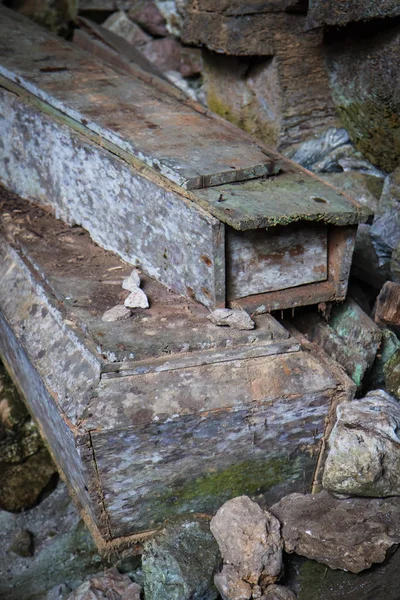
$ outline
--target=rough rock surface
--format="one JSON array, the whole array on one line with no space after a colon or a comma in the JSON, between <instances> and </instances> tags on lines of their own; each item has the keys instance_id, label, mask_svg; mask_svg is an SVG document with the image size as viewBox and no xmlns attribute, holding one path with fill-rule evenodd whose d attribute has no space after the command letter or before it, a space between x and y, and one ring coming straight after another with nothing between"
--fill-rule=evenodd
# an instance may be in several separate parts
<instances>
[{"instance_id":1,"label":"rough rock surface","mask_svg":"<svg viewBox=\"0 0 400 600\"><path fill-rule=\"evenodd\" d=\"M132 315L132 311L128 308L123 305L117 305L104 312L102 316L102 321L107 322L116 322L127 319Z\"/></svg>"},{"instance_id":2,"label":"rough rock surface","mask_svg":"<svg viewBox=\"0 0 400 600\"><path fill-rule=\"evenodd\" d=\"M56 489L37 506L27 511L16 514L0 511L0 598L8 600L64 600L67 593L78 586L83 580L104 568L92 538L82 521L63 483L59 482ZM34 539L34 555L25 557L10 553L9 546L21 530L28 530Z\"/></svg>"},{"instance_id":3,"label":"rough rock surface","mask_svg":"<svg viewBox=\"0 0 400 600\"><path fill-rule=\"evenodd\" d=\"M273 585L268 586L260 600L296 600L296 595L289 589L285 587L278 585L273 584Z\"/></svg>"},{"instance_id":4,"label":"rough rock surface","mask_svg":"<svg viewBox=\"0 0 400 600\"><path fill-rule=\"evenodd\" d=\"M324 564L334 569L342 569L356 573L369 568L372 564L383 562L390 550L400 542L400 498L376 499L359 498L339 499L325 491L320 493L305 495L296 493L287 496L271 507L270 511L282 522L282 534L286 552L293 552Z\"/></svg>"},{"instance_id":5,"label":"rough rock surface","mask_svg":"<svg viewBox=\"0 0 400 600\"><path fill-rule=\"evenodd\" d=\"M129 276L124 279L122 285L123 289L125 289L131 292L135 291L140 285L141 281L140 280L140 276L137 270L133 270Z\"/></svg>"},{"instance_id":6,"label":"rough rock surface","mask_svg":"<svg viewBox=\"0 0 400 600\"><path fill-rule=\"evenodd\" d=\"M400 401L400 350L397 350L384 366L384 371L385 383L387 391L395 396Z\"/></svg>"},{"instance_id":7,"label":"rough rock surface","mask_svg":"<svg viewBox=\"0 0 400 600\"><path fill-rule=\"evenodd\" d=\"M392 254L396 251L400 244L400 167L390 174L385 180L379 204L379 208L375 216L371 229L371 236L373 243L379 262L381 268L389 270L391 266L391 262Z\"/></svg>"},{"instance_id":8,"label":"rough rock surface","mask_svg":"<svg viewBox=\"0 0 400 600\"><path fill-rule=\"evenodd\" d=\"M30 508L38 502L43 492L57 476L56 468L16 388L5 370L4 366L0 362L0 470L1 474L0 497L0 509L16 512Z\"/></svg>"},{"instance_id":9,"label":"rough rock surface","mask_svg":"<svg viewBox=\"0 0 400 600\"><path fill-rule=\"evenodd\" d=\"M400 495L400 442L397 433L400 423L400 405L397 400L382 390L377 390L367 394L363 399L341 404L337 409L337 421L332 431L328 442L329 450L323 476L323 486L330 491L338 494L377 497Z\"/></svg>"},{"instance_id":10,"label":"rough rock surface","mask_svg":"<svg viewBox=\"0 0 400 600\"><path fill-rule=\"evenodd\" d=\"M255 326L254 322L246 311L238 309L221 308L215 310L206 317L214 324L220 326L226 326L242 330L252 330Z\"/></svg>"},{"instance_id":11,"label":"rough rock surface","mask_svg":"<svg viewBox=\"0 0 400 600\"><path fill-rule=\"evenodd\" d=\"M131 581L127 575L120 574L117 569L110 569L103 574L99 574L80 585L72 594L68 596L67 600L140 600L141 594L141 589L139 585Z\"/></svg>"},{"instance_id":12,"label":"rough rock surface","mask_svg":"<svg viewBox=\"0 0 400 600\"><path fill-rule=\"evenodd\" d=\"M141 288L136 288L134 292L133 290L125 300L124 304L126 308L149 308L148 298Z\"/></svg>"},{"instance_id":13,"label":"rough rock surface","mask_svg":"<svg viewBox=\"0 0 400 600\"><path fill-rule=\"evenodd\" d=\"M34 542L32 533L26 529L22 529L16 533L9 548L9 551L22 557L28 557L33 556L34 552Z\"/></svg>"},{"instance_id":14,"label":"rough rock surface","mask_svg":"<svg viewBox=\"0 0 400 600\"><path fill-rule=\"evenodd\" d=\"M215 577L215 582L223 597L236 599L256 597L253 592L273 583L279 578L282 570L282 539L280 533L280 523L274 516L263 510L246 496L241 496L230 500L221 507L211 521L210 528L219 545L224 564L222 572ZM236 571L236 582L234 575Z\"/></svg>"},{"instance_id":15,"label":"rough rock surface","mask_svg":"<svg viewBox=\"0 0 400 600\"><path fill-rule=\"evenodd\" d=\"M400 85L398 51L400 36L400 26L396 19L381 28L375 23L356 30L353 34L344 32L338 41L327 46L329 75L333 99L343 123L356 147L372 163L388 172L392 171L399 165L400 157Z\"/></svg>"},{"instance_id":16,"label":"rough rock surface","mask_svg":"<svg viewBox=\"0 0 400 600\"><path fill-rule=\"evenodd\" d=\"M168 35L168 31L166 27L166 22L163 16L159 10L155 2L148 0L132 0L129 12L129 17L143 28L147 32L156 36L164 36Z\"/></svg>"},{"instance_id":17,"label":"rough rock surface","mask_svg":"<svg viewBox=\"0 0 400 600\"><path fill-rule=\"evenodd\" d=\"M380 348L372 367L367 378L367 384L369 389L384 389L387 385L387 377L390 371L389 363L396 354L400 355L400 341L394 332L386 328L382 330L382 339ZM400 378L399 380L399 387L400 385ZM388 389L387 391L393 392Z\"/></svg>"},{"instance_id":18,"label":"rough rock surface","mask_svg":"<svg viewBox=\"0 0 400 600\"><path fill-rule=\"evenodd\" d=\"M384 284L384 285L376 300L374 311L374 319L379 325L383 327L386 325L390 327L399 328L400 326L400 284L389 281Z\"/></svg>"},{"instance_id":19,"label":"rough rock surface","mask_svg":"<svg viewBox=\"0 0 400 600\"><path fill-rule=\"evenodd\" d=\"M144 577L144 590L146 600L201 600L213 600L219 596L213 582L213 577L220 561L220 556L217 545L209 529L209 522L205 520L181 520L168 526L145 544L142 560Z\"/></svg>"},{"instance_id":20,"label":"rough rock surface","mask_svg":"<svg viewBox=\"0 0 400 600\"><path fill-rule=\"evenodd\" d=\"M360 0L339 0L311 0L308 15L308 27L319 27L323 25L338 26L342 26L351 22L364 21L377 18L394 17L400 15L400 5L398 0Z\"/></svg>"}]
</instances>

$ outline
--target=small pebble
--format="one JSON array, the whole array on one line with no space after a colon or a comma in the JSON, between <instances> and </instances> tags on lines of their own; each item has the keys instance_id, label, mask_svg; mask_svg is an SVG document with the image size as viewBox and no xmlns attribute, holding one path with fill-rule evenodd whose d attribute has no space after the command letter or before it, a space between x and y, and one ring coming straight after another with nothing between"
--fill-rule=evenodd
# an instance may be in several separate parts
<instances>
[{"instance_id":1,"label":"small pebble","mask_svg":"<svg viewBox=\"0 0 400 600\"><path fill-rule=\"evenodd\" d=\"M238 309L233 309L223 308L221 309L217 309L210 313L207 318L216 325L221 326L226 326L242 330L249 330L254 329L255 325L254 322L246 311Z\"/></svg>"},{"instance_id":2,"label":"small pebble","mask_svg":"<svg viewBox=\"0 0 400 600\"><path fill-rule=\"evenodd\" d=\"M136 288L134 291L129 294L124 303L126 307L131 308L149 308L149 304L148 299L145 293L140 288Z\"/></svg>"},{"instance_id":3,"label":"small pebble","mask_svg":"<svg viewBox=\"0 0 400 600\"><path fill-rule=\"evenodd\" d=\"M140 288L140 277L137 271L133 270L131 274L126 278L123 281L122 285L123 289L125 289L131 292L134 292L139 286Z\"/></svg>"},{"instance_id":4,"label":"small pebble","mask_svg":"<svg viewBox=\"0 0 400 600\"><path fill-rule=\"evenodd\" d=\"M102 322L114 322L124 320L130 317L132 313L130 309L123 305L117 305L104 312L102 316Z\"/></svg>"}]
</instances>

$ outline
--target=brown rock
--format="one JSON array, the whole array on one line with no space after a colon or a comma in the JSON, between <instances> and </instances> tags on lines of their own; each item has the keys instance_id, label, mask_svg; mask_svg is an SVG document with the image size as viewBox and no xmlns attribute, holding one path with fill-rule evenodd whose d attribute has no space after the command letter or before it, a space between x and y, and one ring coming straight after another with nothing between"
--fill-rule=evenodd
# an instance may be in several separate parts
<instances>
[{"instance_id":1,"label":"brown rock","mask_svg":"<svg viewBox=\"0 0 400 600\"><path fill-rule=\"evenodd\" d=\"M278 585L269 585L260 600L296 600L296 595L289 589L285 587Z\"/></svg>"},{"instance_id":2,"label":"brown rock","mask_svg":"<svg viewBox=\"0 0 400 600\"><path fill-rule=\"evenodd\" d=\"M281 522L285 549L288 553L296 552L298 554L327 565L333 569L341 569L357 573L369 568L372 564L384 562L389 550L400 542L400 498L378 499L355 498L347 499L338 499L324 491L313 495L291 494L272 506L270 510Z\"/></svg>"},{"instance_id":3,"label":"brown rock","mask_svg":"<svg viewBox=\"0 0 400 600\"><path fill-rule=\"evenodd\" d=\"M152 35L157 36L168 36L168 31L166 27L166 22L154 1L148 0L134 0L132 3L128 14L130 18L138 24L146 31Z\"/></svg>"},{"instance_id":4,"label":"brown rock","mask_svg":"<svg viewBox=\"0 0 400 600\"><path fill-rule=\"evenodd\" d=\"M342 26L355 21L365 21L376 18L394 17L400 15L400 5L398 0L360 0L311 0L308 15L308 27L319 27L323 25L338 26Z\"/></svg>"},{"instance_id":5,"label":"brown rock","mask_svg":"<svg viewBox=\"0 0 400 600\"><path fill-rule=\"evenodd\" d=\"M72 594L68 596L67 600L92 600L96 598L104 600L140 600L141 590L139 585L132 582L128 576L120 574L117 570L113 568L103 574L93 577L78 587Z\"/></svg>"},{"instance_id":6,"label":"brown rock","mask_svg":"<svg viewBox=\"0 0 400 600\"><path fill-rule=\"evenodd\" d=\"M250 593L259 586L263 588L277 580L282 570L282 543L279 521L269 513L263 510L246 496L241 496L228 501L221 507L211 521L210 528L219 546L224 564L222 572L214 578L215 584L224 597L231 598L229 595L224 596L225 591L236 591L232 598L236 599L252 597L245 594L249 592L250 585Z\"/></svg>"},{"instance_id":7,"label":"brown rock","mask_svg":"<svg viewBox=\"0 0 400 600\"><path fill-rule=\"evenodd\" d=\"M398 327L400 326L400 284L394 283L390 281L387 281L382 288L380 293L377 298L374 310L374 318L377 323L382 326L388 325Z\"/></svg>"}]
</instances>

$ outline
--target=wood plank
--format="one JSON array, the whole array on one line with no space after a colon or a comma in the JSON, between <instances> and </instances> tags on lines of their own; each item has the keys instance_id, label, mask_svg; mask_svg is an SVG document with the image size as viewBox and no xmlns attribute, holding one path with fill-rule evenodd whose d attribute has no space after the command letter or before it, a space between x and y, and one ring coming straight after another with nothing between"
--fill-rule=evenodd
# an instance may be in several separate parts
<instances>
[{"instance_id":1,"label":"wood plank","mask_svg":"<svg viewBox=\"0 0 400 600\"><path fill-rule=\"evenodd\" d=\"M309 176L306 171L296 171L295 167L291 168L289 161L284 166L282 162L282 171L278 176L231 184L226 184L206 189L196 190L196 194L214 216L238 230L245 230L269 227L277 225L286 225L298 221L313 221L336 225L354 224L366 221L370 213L368 209L350 201L347 196L315 177Z\"/></svg>"},{"instance_id":2,"label":"wood plank","mask_svg":"<svg viewBox=\"0 0 400 600\"><path fill-rule=\"evenodd\" d=\"M239 232L231 228L226 229L227 283L228 300L273 291L285 289L326 280L328 273L327 228L323 226L292 226L278 227L268 231L262 230Z\"/></svg>"},{"instance_id":3,"label":"wood plank","mask_svg":"<svg viewBox=\"0 0 400 600\"><path fill-rule=\"evenodd\" d=\"M225 289L224 226L201 208L180 195L157 184L114 155L33 107L21 102L15 95L0 89L0 128L3 145L0 149L0 181L10 190L43 205L51 204L57 216L69 223L80 224L90 232L92 238L104 248L116 252L129 263L137 263L150 275L178 293L195 298L207 306L213 307L225 301Z\"/></svg>"},{"instance_id":4,"label":"wood plank","mask_svg":"<svg viewBox=\"0 0 400 600\"><path fill-rule=\"evenodd\" d=\"M226 126L222 121L194 110L171 96L167 96L143 81L114 71L97 60L91 55L51 34L1 5L0 10L0 74L21 86L78 122L154 168L179 185L191 189L273 173L273 162L255 142L250 142L244 133Z\"/></svg>"}]
</instances>

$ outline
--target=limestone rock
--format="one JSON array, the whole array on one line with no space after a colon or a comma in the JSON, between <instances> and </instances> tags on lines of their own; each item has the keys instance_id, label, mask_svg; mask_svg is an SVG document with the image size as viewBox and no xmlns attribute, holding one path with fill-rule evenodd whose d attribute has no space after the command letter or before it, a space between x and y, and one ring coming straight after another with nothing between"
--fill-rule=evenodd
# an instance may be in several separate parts
<instances>
[{"instance_id":1,"label":"limestone rock","mask_svg":"<svg viewBox=\"0 0 400 600\"><path fill-rule=\"evenodd\" d=\"M122 285L123 289L125 289L131 292L135 291L140 285L141 281L140 280L140 276L137 270L134 269L128 277L124 278Z\"/></svg>"},{"instance_id":2,"label":"limestone rock","mask_svg":"<svg viewBox=\"0 0 400 600\"><path fill-rule=\"evenodd\" d=\"M144 550L142 560L144 576L144 590L146 600L201 600L213 600L217 598L218 594L213 582L213 577L220 561L220 557L217 545L209 530L209 522L204 520L183 520L170 525L144 544Z\"/></svg>"},{"instance_id":3,"label":"limestone rock","mask_svg":"<svg viewBox=\"0 0 400 600\"><path fill-rule=\"evenodd\" d=\"M31 557L34 553L34 549L33 536L31 532L25 529L22 529L16 533L9 548L9 551L22 557Z\"/></svg>"},{"instance_id":4,"label":"limestone rock","mask_svg":"<svg viewBox=\"0 0 400 600\"><path fill-rule=\"evenodd\" d=\"M373 164L388 172L393 171L400 163L400 85L398 51L400 39L400 26L396 20L382 28L376 27L372 32L371 27L359 28L353 36L345 33L327 47L327 53L329 76L333 100L343 124L358 150ZM357 6L359 2L352 2L352 6ZM383 4L370 1L376 6Z\"/></svg>"},{"instance_id":5,"label":"limestone rock","mask_svg":"<svg viewBox=\"0 0 400 600\"><path fill-rule=\"evenodd\" d=\"M326 461L323 479L323 487L338 494L379 497L400 495L400 442L396 432L400 425L400 404L392 397L381 389L367 394L365 398L340 404L337 409L337 420L329 439L329 453Z\"/></svg>"},{"instance_id":6,"label":"limestone rock","mask_svg":"<svg viewBox=\"0 0 400 600\"><path fill-rule=\"evenodd\" d=\"M400 168L397 169L385 179L378 210L375 216L371 229L371 236L379 261L379 265L383 268L390 269L390 263L393 252L399 247L400 243Z\"/></svg>"},{"instance_id":7,"label":"limestone rock","mask_svg":"<svg viewBox=\"0 0 400 600\"><path fill-rule=\"evenodd\" d=\"M400 542L400 498L377 499L361 498L339 499L324 491L317 494L291 494L272 506L270 510L281 522L285 550L289 553L295 552L300 555L322 563L334 569L341 569L355 573L368 569L372 564L384 562L389 550Z\"/></svg>"},{"instance_id":8,"label":"limestone rock","mask_svg":"<svg viewBox=\"0 0 400 600\"><path fill-rule=\"evenodd\" d=\"M206 317L214 324L220 326L226 326L242 330L249 330L254 329L255 325L254 322L246 311L238 309L231 309L224 308L220 309L216 309Z\"/></svg>"},{"instance_id":9,"label":"limestone rock","mask_svg":"<svg viewBox=\"0 0 400 600\"><path fill-rule=\"evenodd\" d=\"M57 475L56 468L18 392L4 368L0 362L0 470L1 474L0 497L0 509L16 512L30 508L38 502L43 491Z\"/></svg>"},{"instance_id":10,"label":"limestone rock","mask_svg":"<svg viewBox=\"0 0 400 600\"><path fill-rule=\"evenodd\" d=\"M149 308L149 304L148 299L145 293L140 288L136 288L134 292L133 290L125 300L124 304L126 308Z\"/></svg>"},{"instance_id":11,"label":"limestone rock","mask_svg":"<svg viewBox=\"0 0 400 600\"><path fill-rule=\"evenodd\" d=\"M389 364L392 358L398 353L400 354L400 341L394 332L388 329L382 329L382 341L377 355L371 369L368 374L367 379L368 388L371 389L384 388L387 384L386 380L390 369ZM394 393L389 387L387 391Z\"/></svg>"},{"instance_id":12,"label":"limestone rock","mask_svg":"<svg viewBox=\"0 0 400 600\"><path fill-rule=\"evenodd\" d=\"M285 587L278 585L273 584L273 585L268 586L260 600L296 600L296 595L289 589Z\"/></svg>"},{"instance_id":13,"label":"limestone rock","mask_svg":"<svg viewBox=\"0 0 400 600\"><path fill-rule=\"evenodd\" d=\"M397 350L390 359L384 366L384 371L385 383L387 391L395 396L400 401L400 350Z\"/></svg>"},{"instance_id":14,"label":"limestone rock","mask_svg":"<svg viewBox=\"0 0 400 600\"><path fill-rule=\"evenodd\" d=\"M400 284L389 281L383 285L380 293L377 298L374 310L374 318L377 323L382 326L388 325L390 327L400 327Z\"/></svg>"},{"instance_id":15,"label":"limestone rock","mask_svg":"<svg viewBox=\"0 0 400 600\"><path fill-rule=\"evenodd\" d=\"M389 265L380 265L378 257L371 236L371 225L367 224L361 224L358 228L354 252L353 254L352 273L358 278L372 286L378 291L390 276Z\"/></svg>"},{"instance_id":16,"label":"limestone rock","mask_svg":"<svg viewBox=\"0 0 400 600\"><path fill-rule=\"evenodd\" d=\"M116 322L127 319L132 315L132 311L128 308L123 305L117 305L104 312L102 316L102 321L107 322Z\"/></svg>"},{"instance_id":17,"label":"limestone rock","mask_svg":"<svg viewBox=\"0 0 400 600\"><path fill-rule=\"evenodd\" d=\"M103 600L140 600L141 590L139 585L132 582L128 576L121 574L114 568L107 571L103 574L97 575L80 585L72 594L68 596L67 600L92 600L96 599Z\"/></svg>"},{"instance_id":18,"label":"limestone rock","mask_svg":"<svg viewBox=\"0 0 400 600\"><path fill-rule=\"evenodd\" d=\"M246 496L241 496L227 501L217 512L211 521L210 528L219 546L224 564L222 572L215 577L215 583L224 598L237 600L251 598L255 588L264 588L278 579L282 570L282 539L280 533L280 523L274 516L263 510Z\"/></svg>"},{"instance_id":19,"label":"limestone rock","mask_svg":"<svg viewBox=\"0 0 400 600\"><path fill-rule=\"evenodd\" d=\"M314 314L310 312L296 319L296 327L313 341L320 345L327 353L343 367L356 384L360 385L366 372L373 364L380 344L382 335L379 328L354 300L348 299L341 305L334 306L328 323Z\"/></svg>"}]
</instances>

